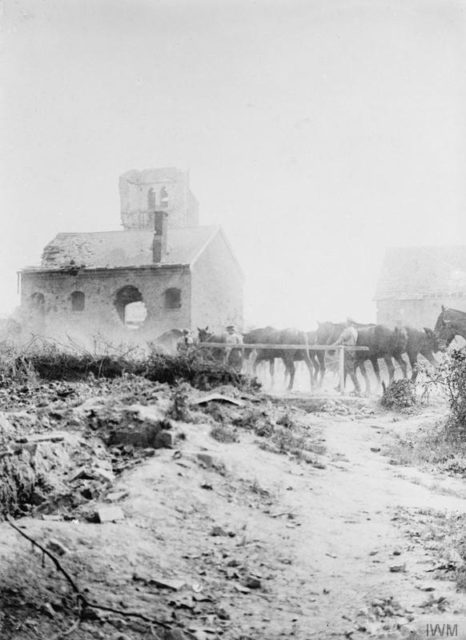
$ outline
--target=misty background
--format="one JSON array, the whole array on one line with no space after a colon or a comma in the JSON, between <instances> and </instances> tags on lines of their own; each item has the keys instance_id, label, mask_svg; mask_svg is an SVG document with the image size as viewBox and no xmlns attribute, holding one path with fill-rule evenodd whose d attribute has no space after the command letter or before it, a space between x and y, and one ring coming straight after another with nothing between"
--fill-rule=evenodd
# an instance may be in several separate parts
<instances>
[{"instance_id":1,"label":"misty background","mask_svg":"<svg viewBox=\"0 0 466 640\"><path fill-rule=\"evenodd\" d=\"M373 297L385 246L466 244L466 11L464 2L419 0L157 0L7 0L2 4L0 162L2 232L0 236L0 316L17 306L16 270L39 263L42 249L58 232L120 229L118 178L125 170L174 166L190 170L191 188L200 203L200 223L223 226L246 275L245 322L311 329L317 320L341 320L349 315L362 322L376 319Z\"/></svg>"}]
</instances>

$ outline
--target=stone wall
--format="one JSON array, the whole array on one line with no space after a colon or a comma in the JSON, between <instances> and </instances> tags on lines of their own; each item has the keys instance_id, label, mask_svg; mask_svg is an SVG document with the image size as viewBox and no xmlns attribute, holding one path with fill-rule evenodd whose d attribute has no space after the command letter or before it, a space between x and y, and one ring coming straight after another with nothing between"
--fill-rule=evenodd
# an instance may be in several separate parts
<instances>
[{"instance_id":1,"label":"stone wall","mask_svg":"<svg viewBox=\"0 0 466 640\"><path fill-rule=\"evenodd\" d=\"M222 233L218 232L192 266L169 265L91 269L35 270L24 270L21 275L21 305L23 322L32 332L51 337L63 338L69 335L88 345L91 338L100 332L112 343L133 342L152 340L170 329L194 328L207 326L216 331L223 331L226 325L234 324L241 328L243 324L243 276ZM136 287L147 309L147 317L141 327L134 330L125 325L115 305L117 294L123 287ZM124 298L124 304L135 301ZM81 297L77 292L84 293L84 302ZM177 294L180 290L180 302Z\"/></svg>"},{"instance_id":2,"label":"stone wall","mask_svg":"<svg viewBox=\"0 0 466 640\"><path fill-rule=\"evenodd\" d=\"M45 335L53 336L69 334L87 339L98 332L102 332L113 342L135 339L149 340L172 328L190 327L190 275L188 267L165 267L158 268L140 268L89 270L82 270L74 275L67 272L26 271L21 274L21 303L24 320L31 329ZM118 290L129 285L138 289L147 308L147 317L142 328L130 331L123 323L115 306L115 300ZM181 289L181 306L177 308L165 308L165 291L172 288ZM85 294L84 311L72 311L71 294L79 290ZM32 296L37 300L37 294L44 297L43 309L37 309Z\"/></svg>"},{"instance_id":3,"label":"stone wall","mask_svg":"<svg viewBox=\"0 0 466 640\"><path fill-rule=\"evenodd\" d=\"M243 275L228 246L222 233L218 233L192 267L192 328L209 326L213 331L223 331L228 324L234 324L241 329L243 325Z\"/></svg>"}]
</instances>

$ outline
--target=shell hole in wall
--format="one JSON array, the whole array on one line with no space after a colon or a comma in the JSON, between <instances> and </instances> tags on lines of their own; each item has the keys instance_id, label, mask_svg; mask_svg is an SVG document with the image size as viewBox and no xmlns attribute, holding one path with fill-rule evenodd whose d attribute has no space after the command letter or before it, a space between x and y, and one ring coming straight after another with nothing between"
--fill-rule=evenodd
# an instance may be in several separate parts
<instances>
[{"instance_id":1,"label":"shell hole in wall","mask_svg":"<svg viewBox=\"0 0 466 640\"><path fill-rule=\"evenodd\" d=\"M147 317L147 308L143 300L141 292L134 286L128 285L119 290L116 295L114 304L120 319L127 329L132 330L140 329L143 325Z\"/></svg>"},{"instance_id":2,"label":"shell hole in wall","mask_svg":"<svg viewBox=\"0 0 466 640\"><path fill-rule=\"evenodd\" d=\"M143 301L128 304L125 308L125 316L124 323L127 328L131 330L136 330L142 327L147 317L147 308Z\"/></svg>"}]
</instances>

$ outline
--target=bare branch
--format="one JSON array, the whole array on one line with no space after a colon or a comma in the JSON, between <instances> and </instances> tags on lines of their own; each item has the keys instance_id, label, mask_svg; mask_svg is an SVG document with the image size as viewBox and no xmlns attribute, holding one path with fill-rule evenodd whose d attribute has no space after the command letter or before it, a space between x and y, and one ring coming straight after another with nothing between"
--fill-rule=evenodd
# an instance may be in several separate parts
<instances>
[{"instance_id":1,"label":"bare branch","mask_svg":"<svg viewBox=\"0 0 466 640\"><path fill-rule=\"evenodd\" d=\"M117 614L126 617L133 617L138 618L152 625L164 628L170 630L172 626L156 619L148 617L141 613L119 609L104 605L102 605L89 601L82 593L74 580L64 568L54 554L49 551L42 545L33 538L24 532L5 515L7 523L34 546L41 550L43 554L50 558L58 571L63 575L76 595L78 600L78 605L83 609L87 607Z\"/></svg>"}]
</instances>

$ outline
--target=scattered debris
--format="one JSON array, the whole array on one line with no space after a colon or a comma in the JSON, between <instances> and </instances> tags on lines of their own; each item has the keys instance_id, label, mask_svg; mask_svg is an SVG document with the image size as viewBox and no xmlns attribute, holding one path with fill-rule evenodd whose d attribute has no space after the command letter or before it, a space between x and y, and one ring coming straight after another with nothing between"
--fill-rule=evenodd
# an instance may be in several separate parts
<instances>
[{"instance_id":1,"label":"scattered debris","mask_svg":"<svg viewBox=\"0 0 466 640\"><path fill-rule=\"evenodd\" d=\"M186 584L186 580L174 579L167 579L160 576L152 576L154 575L146 576L141 574L137 572L133 574L133 580L143 582L147 584L152 584L162 589L167 589L175 591L178 591L183 588Z\"/></svg>"},{"instance_id":2,"label":"scattered debris","mask_svg":"<svg viewBox=\"0 0 466 640\"><path fill-rule=\"evenodd\" d=\"M243 593L247 594L251 592L251 589L238 583L235 583L234 586L235 590L241 593Z\"/></svg>"},{"instance_id":3,"label":"scattered debris","mask_svg":"<svg viewBox=\"0 0 466 640\"><path fill-rule=\"evenodd\" d=\"M65 555L70 553L69 549L64 545L58 541L54 539L50 539L47 543L47 547L51 552L61 556Z\"/></svg>"},{"instance_id":4,"label":"scattered debris","mask_svg":"<svg viewBox=\"0 0 466 640\"><path fill-rule=\"evenodd\" d=\"M399 380L395 380L388 385L387 387L384 385L381 403L382 406L388 409L403 409L410 408L417 404L416 389L414 384L410 380L404 379Z\"/></svg>"},{"instance_id":5,"label":"scattered debris","mask_svg":"<svg viewBox=\"0 0 466 640\"><path fill-rule=\"evenodd\" d=\"M97 510L98 519L100 523L115 522L121 520L125 518L123 511L120 507L102 507Z\"/></svg>"},{"instance_id":6,"label":"scattered debris","mask_svg":"<svg viewBox=\"0 0 466 640\"><path fill-rule=\"evenodd\" d=\"M214 526L210 533L211 536L216 537L223 536L227 537L230 536L230 532L228 532L220 526L216 525L218 526Z\"/></svg>"},{"instance_id":7,"label":"scattered debris","mask_svg":"<svg viewBox=\"0 0 466 640\"><path fill-rule=\"evenodd\" d=\"M194 406L206 404L213 401L218 402L226 403L241 407L244 407L244 402L238 399L217 393L210 393L212 394L205 395L199 398L192 400L190 404Z\"/></svg>"},{"instance_id":8,"label":"scattered debris","mask_svg":"<svg viewBox=\"0 0 466 640\"><path fill-rule=\"evenodd\" d=\"M253 576L247 576L245 583L245 586L251 589L257 589L261 588L261 582L257 577Z\"/></svg>"},{"instance_id":9,"label":"scattered debris","mask_svg":"<svg viewBox=\"0 0 466 640\"><path fill-rule=\"evenodd\" d=\"M118 492L114 492L108 493L105 498L105 499L111 502L116 502L121 500L125 498L129 495L127 491L116 491Z\"/></svg>"},{"instance_id":10,"label":"scattered debris","mask_svg":"<svg viewBox=\"0 0 466 640\"><path fill-rule=\"evenodd\" d=\"M395 573L406 572L406 564L401 564L403 565L391 565L389 569L391 573Z\"/></svg>"},{"instance_id":11,"label":"scattered debris","mask_svg":"<svg viewBox=\"0 0 466 640\"><path fill-rule=\"evenodd\" d=\"M200 452L195 455L197 460L204 468L213 469L220 473L221 475L225 475L226 471L226 467L223 461L208 453Z\"/></svg>"}]
</instances>

